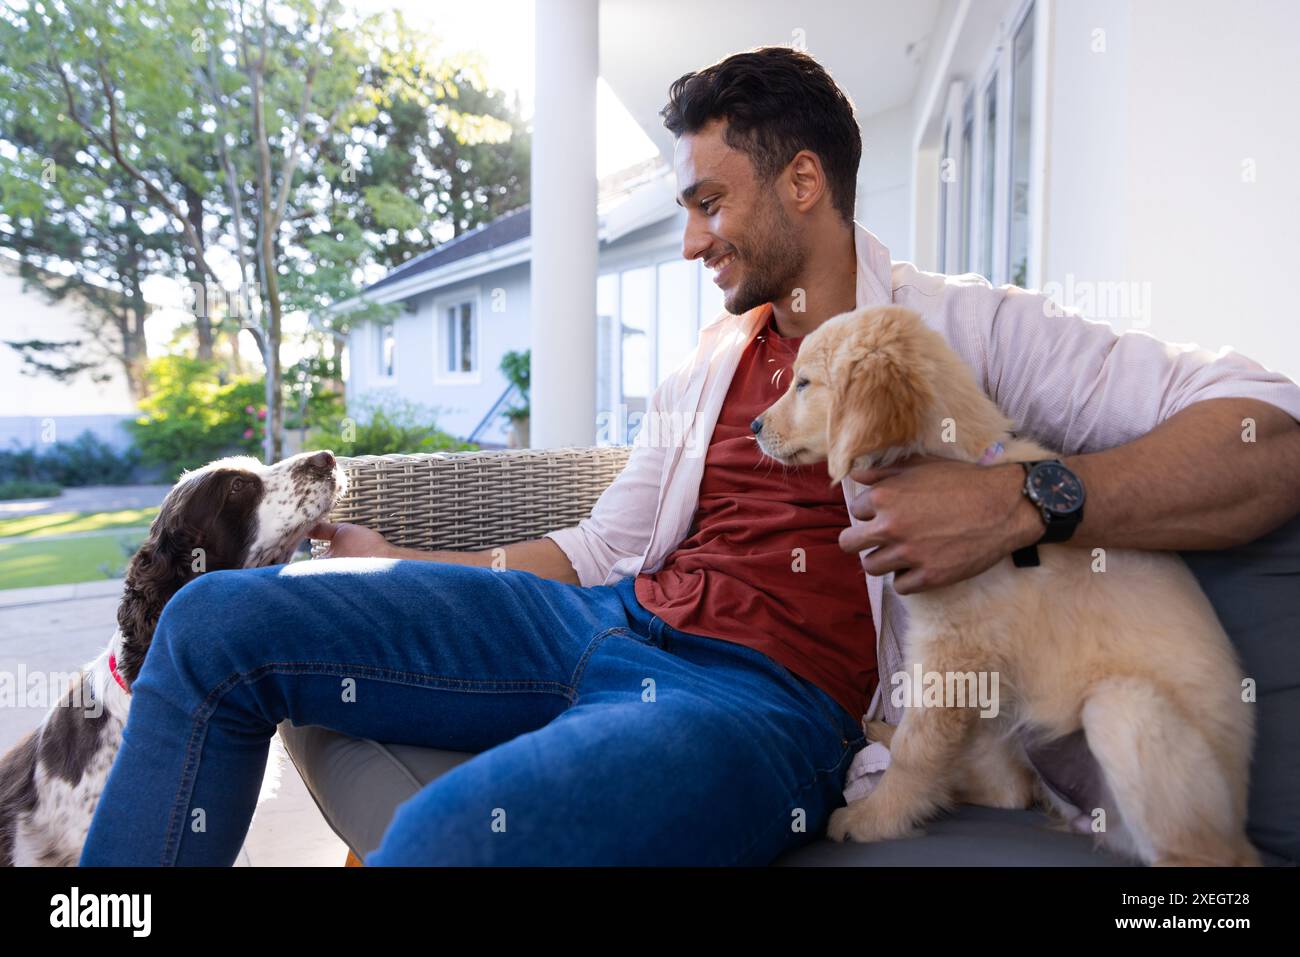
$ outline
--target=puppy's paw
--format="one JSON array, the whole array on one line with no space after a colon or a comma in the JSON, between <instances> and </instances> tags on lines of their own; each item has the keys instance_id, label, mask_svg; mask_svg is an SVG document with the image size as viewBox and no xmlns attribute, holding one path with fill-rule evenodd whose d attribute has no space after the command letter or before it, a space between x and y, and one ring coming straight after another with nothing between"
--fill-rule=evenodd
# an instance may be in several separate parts
<instances>
[{"instance_id":1,"label":"puppy's paw","mask_svg":"<svg viewBox=\"0 0 1300 957\"><path fill-rule=\"evenodd\" d=\"M881 809L878 802L871 800L873 795L869 795L833 812L828 822L827 835L829 839L838 842L852 841L862 843L908 837L919 836L922 832L915 828L911 820L879 813Z\"/></svg>"},{"instance_id":2,"label":"puppy's paw","mask_svg":"<svg viewBox=\"0 0 1300 957\"><path fill-rule=\"evenodd\" d=\"M880 742L888 747L896 730L896 726L890 725L883 721L873 720L866 723L865 735L868 742Z\"/></svg>"}]
</instances>

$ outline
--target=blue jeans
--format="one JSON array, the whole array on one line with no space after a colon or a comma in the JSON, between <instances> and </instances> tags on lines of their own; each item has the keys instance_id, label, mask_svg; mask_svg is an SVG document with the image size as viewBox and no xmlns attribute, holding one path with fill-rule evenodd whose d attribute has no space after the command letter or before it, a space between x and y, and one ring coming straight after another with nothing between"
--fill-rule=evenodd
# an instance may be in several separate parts
<instances>
[{"instance_id":1,"label":"blue jeans","mask_svg":"<svg viewBox=\"0 0 1300 957\"><path fill-rule=\"evenodd\" d=\"M582 588L521 572L408 560L330 559L260 569L210 572L183 587L166 606L136 684L123 739L82 854L81 865L231 865L243 842L256 804L271 738L283 718L378 741L482 753L426 785L398 808L381 844L365 861L372 865L515 864L762 864L822 833L831 811L842 804L843 775L863 739L859 723L828 695L752 648L676 630L638 604L630 577L612 586Z\"/></svg>"}]
</instances>

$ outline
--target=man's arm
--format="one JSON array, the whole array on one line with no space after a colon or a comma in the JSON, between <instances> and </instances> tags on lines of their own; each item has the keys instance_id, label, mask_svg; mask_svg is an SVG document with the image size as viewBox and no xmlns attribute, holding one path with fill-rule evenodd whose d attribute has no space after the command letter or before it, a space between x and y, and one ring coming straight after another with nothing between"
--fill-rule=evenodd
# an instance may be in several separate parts
<instances>
[{"instance_id":1,"label":"man's arm","mask_svg":"<svg viewBox=\"0 0 1300 957\"><path fill-rule=\"evenodd\" d=\"M391 545L380 533L366 527L348 523L336 524L323 522L311 531L311 537L330 541L331 545L322 557L377 557L428 561L528 571L540 577L573 584L580 583L577 574L567 556L554 541L548 538L533 539L482 550L464 551L441 550L429 551Z\"/></svg>"},{"instance_id":2,"label":"man's arm","mask_svg":"<svg viewBox=\"0 0 1300 957\"><path fill-rule=\"evenodd\" d=\"M1067 545L1084 548L1217 549L1248 542L1279 526L1300 511L1300 423L1279 408L1252 398L1219 398L1194 403L1135 440L1108 450L1062 458L1083 480L1087 495L1083 518ZM1025 474L1020 464L982 466L929 457L915 457L892 467L853 471L851 479L870 486L853 501L850 512L865 522L842 532L839 543L847 552L876 547L863 566L873 576L895 571L893 587L900 595L948 584L977 575L1016 549L1039 540L1045 528L1036 510L1021 494ZM1254 422L1253 442L1248 438L1248 419Z\"/></svg>"},{"instance_id":3,"label":"man's arm","mask_svg":"<svg viewBox=\"0 0 1300 957\"><path fill-rule=\"evenodd\" d=\"M950 281L940 319L950 340L978 346L967 358L984 390L1025 434L1054 450L1083 478L1088 498L1084 520L1070 541L1083 547L1218 548L1250 540L1287 520L1297 510L1297 421L1300 417L1300 389L1290 380L1229 349L1216 354L1192 346L1168 343L1137 330L1118 334L1109 326L1055 308L1044 295L1020 289ZM1042 520L1019 492L1024 474L1020 466L977 466L940 460L914 459L893 470L871 470L850 475L873 488L857 497L851 513L867 522L844 531L840 545L850 551L879 546L863 563L871 575L895 571L894 588L901 594L967 579L1042 534ZM1245 418L1255 419L1255 443L1243 441Z\"/></svg>"},{"instance_id":4,"label":"man's arm","mask_svg":"<svg viewBox=\"0 0 1300 957\"><path fill-rule=\"evenodd\" d=\"M624 469L600 495L590 514L574 526L549 532L544 537L481 550L467 551L427 551L390 545L380 533L360 525L321 523L310 532L312 538L331 540L331 545L322 557L385 557L525 570L544 578L586 586L601 584L619 561L642 554L648 544L659 498L664 459L670 447L654 442L654 436L673 436L673 430L648 428L675 390L677 377L690 371L694 354L664 380L650 397L642 426Z\"/></svg>"}]
</instances>

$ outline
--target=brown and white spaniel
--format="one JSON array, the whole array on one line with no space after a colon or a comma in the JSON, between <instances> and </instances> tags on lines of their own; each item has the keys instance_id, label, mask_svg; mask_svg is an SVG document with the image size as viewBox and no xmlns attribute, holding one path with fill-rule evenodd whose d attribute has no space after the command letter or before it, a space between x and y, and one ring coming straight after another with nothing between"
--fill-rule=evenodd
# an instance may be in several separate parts
<instances>
[{"instance_id":1,"label":"brown and white spaniel","mask_svg":"<svg viewBox=\"0 0 1300 957\"><path fill-rule=\"evenodd\" d=\"M131 700L130 689L141 669L164 605L184 584L206 571L267 566L288 562L311 528L327 514L345 486L345 474L330 452L308 452L269 466L245 456L224 458L183 474L167 495L145 541L130 561L117 614L118 628L104 652L81 671L40 725L0 760L0 866L68 866L77 864L95 809L118 749Z\"/></svg>"}]
</instances>

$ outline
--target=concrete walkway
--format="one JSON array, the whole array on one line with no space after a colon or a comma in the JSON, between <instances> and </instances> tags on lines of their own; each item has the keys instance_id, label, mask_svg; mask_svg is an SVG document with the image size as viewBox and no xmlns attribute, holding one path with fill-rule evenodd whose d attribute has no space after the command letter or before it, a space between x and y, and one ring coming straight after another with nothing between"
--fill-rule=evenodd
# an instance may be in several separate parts
<instances>
[{"instance_id":1,"label":"concrete walkway","mask_svg":"<svg viewBox=\"0 0 1300 957\"><path fill-rule=\"evenodd\" d=\"M149 485L91 486L64 489L60 496L0 501L0 519L69 511L74 512L101 512L152 507L160 505L171 485L166 483Z\"/></svg>"},{"instance_id":2,"label":"concrete walkway","mask_svg":"<svg viewBox=\"0 0 1300 957\"><path fill-rule=\"evenodd\" d=\"M0 672L16 682L18 674L70 674L99 655L116 628L116 612L122 589L121 579L77 584L0 591ZM242 865L269 866L342 866L348 850L328 827L286 754L277 734L273 741L259 804L239 861ZM39 724L47 709L43 707L0 707L0 754Z\"/></svg>"}]
</instances>

